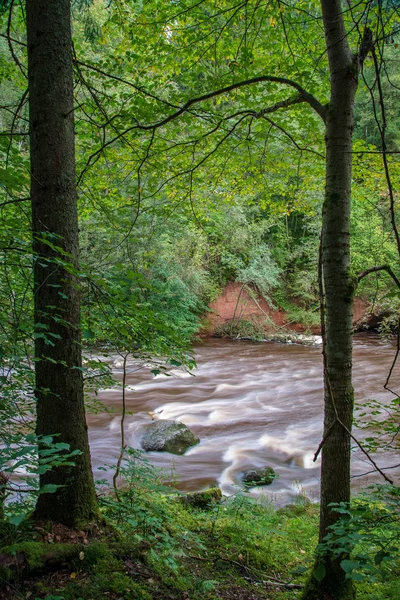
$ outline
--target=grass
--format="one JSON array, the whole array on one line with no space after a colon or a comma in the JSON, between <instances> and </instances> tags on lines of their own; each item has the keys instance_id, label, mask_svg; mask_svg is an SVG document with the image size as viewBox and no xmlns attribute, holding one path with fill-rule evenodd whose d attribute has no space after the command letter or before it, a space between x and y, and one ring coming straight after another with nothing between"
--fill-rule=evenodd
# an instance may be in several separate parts
<instances>
[{"instance_id":1,"label":"grass","mask_svg":"<svg viewBox=\"0 0 400 600\"><path fill-rule=\"evenodd\" d=\"M275 510L268 501L256 502L246 492L213 504L206 509L179 501L176 493L162 487L156 477L137 462L125 475L128 485L120 494L120 502L112 496L104 497L102 503L104 521L80 532L46 526L39 530L26 526L18 531L15 543L10 543L9 529L7 545L0 550L0 599L15 600L22 597L34 600L201 600L294 600L301 597L301 589L284 585L303 586L313 562L318 530L318 506L301 498L298 504ZM371 581L357 582L358 600L397 600L400 596L400 563L396 562L389 569L387 582Z\"/></svg>"}]
</instances>

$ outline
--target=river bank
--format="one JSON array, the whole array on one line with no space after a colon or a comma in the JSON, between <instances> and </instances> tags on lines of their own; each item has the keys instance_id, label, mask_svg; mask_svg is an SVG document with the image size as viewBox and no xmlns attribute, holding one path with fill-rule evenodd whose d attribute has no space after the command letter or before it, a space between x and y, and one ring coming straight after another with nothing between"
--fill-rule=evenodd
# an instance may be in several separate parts
<instances>
[{"instance_id":1,"label":"river bank","mask_svg":"<svg viewBox=\"0 0 400 600\"><path fill-rule=\"evenodd\" d=\"M209 312L204 318L204 322L201 332L201 337L217 337L237 339L265 339L271 341L288 341L302 343L302 335L308 337L314 335L320 336L321 332L319 317L318 303L311 309L302 308L302 303L296 298L292 298L291 305L284 308L272 300L268 301L260 294L255 286L232 281L226 284L216 299L209 306ZM369 303L361 298L355 298L353 305L353 324L356 331L369 330L379 325L379 315L369 315L368 311Z\"/></svg>"}]
</instances>

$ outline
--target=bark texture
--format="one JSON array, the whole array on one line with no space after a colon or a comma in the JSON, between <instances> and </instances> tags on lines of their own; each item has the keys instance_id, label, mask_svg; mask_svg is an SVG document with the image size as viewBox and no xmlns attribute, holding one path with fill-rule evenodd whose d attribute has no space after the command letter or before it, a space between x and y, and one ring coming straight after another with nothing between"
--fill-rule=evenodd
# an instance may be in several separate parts
<instances>
[{"instance_id":1,"label":"bark texture","mask_svg":"<svg viewBox=\"0 0 400 600\"><path fill-rule=\"evenodd\" d=\"M37 430L38 435L58 434L57 441L69 443L71 450L78 449L82 452L75 460L76 466L55 468L41 476L41 485L52 483L63 485L55 493L40 495L36 510L36 518L72 525L91 518L96 513L96 502L91 467L83 397L83 381L81 367L80 318L79 292L75 272L78 265L78 234L74 136L72 50L69 0L26 0L30 115L31 192L32 205L33 249L35 258L34 282Z\"/></svg>"},{"instance_id":2,"label":"bark texture","mask_svg":"<svg viewBox=\"0 0 400 600\"><path fill-rule=\"evenodd\" d=\"M322 450L321 477L321 506L319 538L321 542L339 516L330 508L329 503L350 502L350 454L354 396L352 384L352 309L355 284L350 271L350 216L351 200L352 140L355 96L359 69L358 58L350 50L342 15L342 6L340 0L321 0L323 18L330 73L331 93L326 120L326 185L323 209L322 242L322 259L325 296L324 390L325 399L324 422L324 444ZM354 599L353 583L346 579L340 563L344 556L335 560L328 554L321 558L326 570L326 575L319 583L314 579L304 595L308 599Z\"/></svg>"}]
</instances>

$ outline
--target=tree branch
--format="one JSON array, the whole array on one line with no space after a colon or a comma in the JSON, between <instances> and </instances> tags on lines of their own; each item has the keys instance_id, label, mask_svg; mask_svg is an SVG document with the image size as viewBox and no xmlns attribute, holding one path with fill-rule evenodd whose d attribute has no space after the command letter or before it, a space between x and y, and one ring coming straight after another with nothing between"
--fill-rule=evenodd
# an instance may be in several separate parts
<instances>
[{"instance_id":1,"label":"tree branch","mask_svg":"<svg viewBox=\"0 0 400 600\"><path fill-rule=\"evenodd\" d=\"M22 65L15 53L13 46L13 40L11 36L12 14L14 2L14 0L12 0L9 8L9 12L7 26L7 39L10 52L13 59L15 63L18 67L24 77L27 78L27 74L25 69Z\"/></svg>"},{"instance_id":2,"label":"tree branch","mask_svg":"<svg viewBox=\"0 0 400 600\"><path fill-rule=\"evenodd\" d=\"M141 124L137 119L135 124L114 136L114 137L106 142L96 151L90 155L86 164L77 181L79 184L83 176L94 160L108 147L134 130L151 131L158 129L175 120L187 112L193 106L224 94L250 85L267 82L278 83L292 87L298 91L299 95L276 103L270 107L260 110L260 116L302 102L308 103L320 116L325 123L327 108L320 103L313 95L308 93L305 89L296 82L287 78L265 75L241 81L227 86L190 99L176 111L168 116L153 123L147 124ZM252 114L252 111L242 111L247 114Z\"/></svg>"},{"instance_id":3,"label":"tree branch","mask_svg":"<svg viewBox=\"0 0 400 600\"><path fill-rule=\"evenodd\" d=\"M153 124L147 125L136 125L142 129L151 129L161 127L171 121L182 115L193 105L204 102L213 98L250 85L267 82L280 84L289 86L297 90L300 96L317 112L325 123L327 108L321 104L313 95L309 93L299 84L292 80L282 77L264 75L237 82L223 88L209 92L200 96L189 99L185 104L174 113Z\"/></svg>"},{"instance_id":4,"label":"tree branch","mask_svg":"<svg viewBox=\"0 0 400 600\"><path fill-rule=\"evenodd\" d=\"M375 266L365 270L358 274L358 283L366 276L372 273L382 271L386 271L391 277L396 284L399 289L400 289L400 281L394 273L389 265L382 265L378 266Z\"/></svg>"},{"instance_id":5,"label":"tree branch","mask_svg":"<svg viewBox=\"0 0 400 600\"><path fill-rule=\"evenodd\" d=\"M108 73L97 67L80 61L75 58L74 62L75 64L83 67L98 73L103 76L122 83L149 97L170 107L176 109L180 107L171 103L147 91L146 89L118 76Z\"/></svg>"},{"instance_id":6,"label":"tree branch","mask_svg":"<svg viewBox=\"0 0 400 600\"><path fill-rule=\"evenodd\" d=\"M13 204L21 202L25 202L30 201L30 197L26 197L28 198L16 198L2 202L1 204L0 202L0 209L10 204Z\"/></svg>"}]
</instances>

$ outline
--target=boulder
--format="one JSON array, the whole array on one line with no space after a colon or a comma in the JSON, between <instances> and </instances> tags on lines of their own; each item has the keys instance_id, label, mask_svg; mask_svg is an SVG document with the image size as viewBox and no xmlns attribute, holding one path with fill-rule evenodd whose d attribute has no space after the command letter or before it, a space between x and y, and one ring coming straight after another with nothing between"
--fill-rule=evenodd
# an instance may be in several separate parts
<instances>
[{"instance_id":1,"label":"boulder","mask_svg":"<svg viewBox=\"0 0 400 600\"><path fill-rule=\"evenodd\" d=\"M188 506L205 510L210 508L214 505L219 503L222 499L222 493L219 487L214 487L202 491L196 492L190 492L183 494L178 497L178 501L185 506Z\"/></svg>"},{"instance_id":2,"label":"boulder","mask_svg":"<svg viewBox=\"0 0 400 600\"><path fill-rule=\"evenodd\" d=\"M277 477L276 471L270 467L266 466L266 467L250 469L250 470L244 472L242 476L242 481L243 485L247 488L257 486L261 486L270 485Z\"/></svg>"},{"instance_id":3,"label":"boulder","mask_svg":"<svg viewBox=\"0 0 400 600\"><path fill-rule=\"evenodd\" d=\"M144 426L144 433L141 440L141 445L145 451L162 451L180 455L184 454L188 448L197 444L201 441L196 435L192 433L188 427L182 423L171 420L158 420Z\"/></svg>"}]
</instances>

